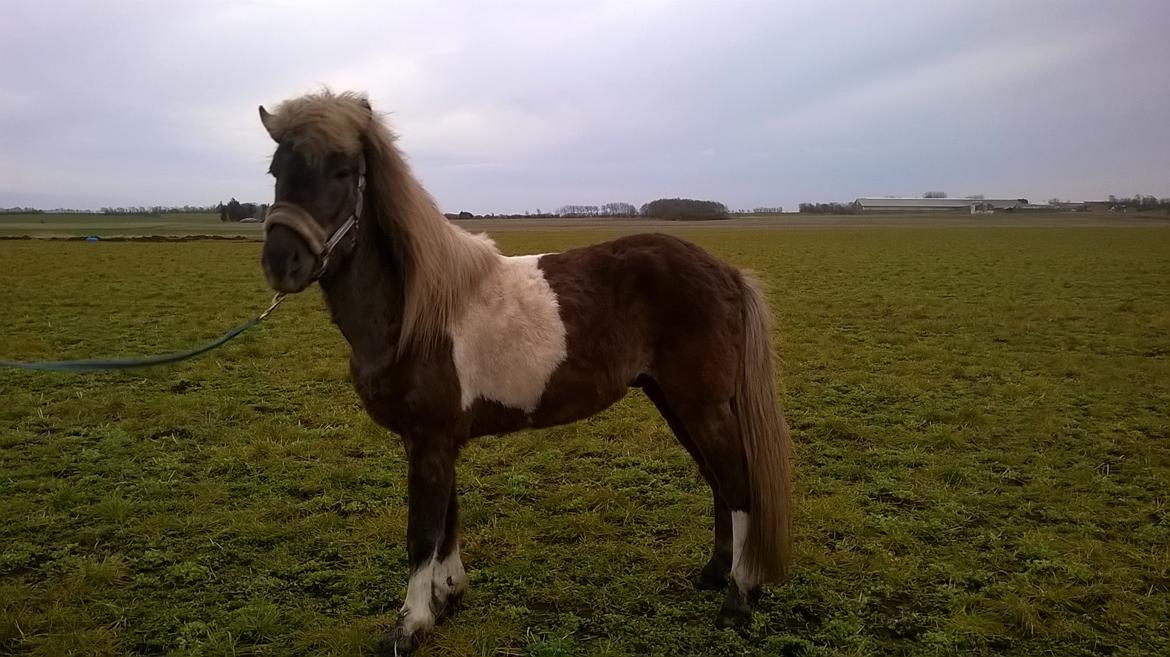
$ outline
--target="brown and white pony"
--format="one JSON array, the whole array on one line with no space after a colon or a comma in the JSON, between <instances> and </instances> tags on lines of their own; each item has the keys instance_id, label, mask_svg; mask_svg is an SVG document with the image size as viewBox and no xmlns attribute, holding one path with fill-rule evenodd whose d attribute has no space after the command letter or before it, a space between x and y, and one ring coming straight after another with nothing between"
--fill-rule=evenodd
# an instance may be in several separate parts
<instances>
[{"instance_id":1,"label":"brown and white pony","mask_svg":"<svg viewBox=\"0 0 1170 657\"><path fill-rule=\"evenodd\" d=\"M272 287L282 293L298 292L318 280L333 320L350 344L353 383L370 417L403 438L409 469L408 553L410 577L400 619L381 647L388 652L408 653L464 591L468 581L459 553L455 458L470 438L575 421L601 411L623 397L631 386L643 389L696 462L714 494L715 550L697 580L700 587L728 587L717 624L747 624L762 583L785 577L790 556L790 440L775 394L768 309L756 281L692 244L666 235L637 235L559 253L504 257L490 240L450 224L410 172L389 131L362 95L325 92L288 100L271 113L260 107L262 123L277 144L269 172L275 177L275 200L268 217L261 264Z\"/></svg>"}]
</instances>

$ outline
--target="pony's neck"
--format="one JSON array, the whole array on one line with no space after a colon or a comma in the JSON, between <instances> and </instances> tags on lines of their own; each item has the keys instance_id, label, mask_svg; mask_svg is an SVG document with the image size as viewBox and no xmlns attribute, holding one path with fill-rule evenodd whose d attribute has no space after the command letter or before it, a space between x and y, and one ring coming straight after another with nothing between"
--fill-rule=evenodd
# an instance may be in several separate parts
<instances>
[{"instance_id":1,"label":"pony's neck","mask_svg":"<svg viewBox=\"0 0 1170 657\"><path fill-rule=\"evenodd\" d=\"M320 284L333 321L339 328L359 361L373 365L388 365L396 358L403 310L403 298L401 266L396 260L378 226L375 221L361 221L359 225L355 248L337 272L322 277Z\"/></svg>"},{"instance_id":2,"label":"pony's neck","mask_svg":"<svg viewBox=\"0 0 1170 657\"><path fill-rule=\"evenodd\" d=\"M320 280L333 318L361 361L389 364L408 351L429 352L444 341L448 326L459 316L469 296L501 260L497 248L486 236L473 235L449 223L391 147L386 148L382 159L368 160L367 216L361 219L355 252L337 273Z\"/></svg>"},{"instance_id":3,"label":"pony's neck","mask_svg":"<svg viewBox=\"0 0 1170 657\"><path fill-rule=\"evenodd\" d=\"M416 349L427 352L441 344L448 327L462 312L467 298L500 262L500 255L493 242L484 235L473 235L448 222L416 179L412 176L396 151L389 151L392 155L376 167L384 174L375 180L371 191L376 217L386 234L398 240L403 264L402 275L403 287L399 350Z\"/></svg>"}]
</instances>

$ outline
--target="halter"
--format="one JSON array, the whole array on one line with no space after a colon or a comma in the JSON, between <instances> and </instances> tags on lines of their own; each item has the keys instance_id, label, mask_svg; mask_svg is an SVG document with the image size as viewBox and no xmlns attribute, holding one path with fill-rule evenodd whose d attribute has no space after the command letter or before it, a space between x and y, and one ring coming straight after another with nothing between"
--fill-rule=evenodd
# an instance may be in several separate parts
<instances>
[{"instance_id":1,"label":"halter","mask_svg":"<svg viewBox=\"0 0 1170 657\"><path fill-rule=\"evenodd\" d=\"M323 229L314 219L310 213L295 203L283 201L274 203L267 214L264 225L265 240L272 226L282 226L291 230L301 238L309 249L316 257L318 264L311 277L312 282L318 280L327 268L330 256L335 248L347 234L357 227L362 213L366 183L366 164L364 154L359 160L358 179L356 187L357 197L353 211L343 223L327 238ZM354 231L353 242L356 243L357 235Z\"/></svg>"}]
</instances>

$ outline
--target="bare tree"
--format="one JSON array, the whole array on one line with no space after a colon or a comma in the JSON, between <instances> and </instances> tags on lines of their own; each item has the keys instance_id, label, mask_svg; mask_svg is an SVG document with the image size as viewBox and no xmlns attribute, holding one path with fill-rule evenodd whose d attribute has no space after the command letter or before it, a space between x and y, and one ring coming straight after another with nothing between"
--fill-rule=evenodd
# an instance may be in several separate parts
<instances>
[{"instance_id":1,"label":"bare tree","mask_svg":"<svg viewBox=\"0 0 1170 657\"><path fill-rule=\"evenodd\" d=\"M637 214L637 209L633 204L622 202L611 202L602 206L601 213L606 216L633 216Z\"/></svg>"}]
</instances>

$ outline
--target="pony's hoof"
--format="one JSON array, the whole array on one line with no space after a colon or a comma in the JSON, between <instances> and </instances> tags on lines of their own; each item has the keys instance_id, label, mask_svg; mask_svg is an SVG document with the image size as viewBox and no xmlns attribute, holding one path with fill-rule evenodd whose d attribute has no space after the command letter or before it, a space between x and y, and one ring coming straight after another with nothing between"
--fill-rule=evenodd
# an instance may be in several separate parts
<instances>
[{"instance_id":1,"label":"pony's hoof","mask_svg":"<svg viewBox=\"0 0 1170 657\"><path fill-rule=\"evenodd\" d=\"M750 625L752 617L752 612L750 608L746 609L732 606L725 603L717 616L715 621L716 627L723 629L724 628L740 629L745 628Z\"/></svg>"},{"instance_id":2,"label":"pony's hoof","mask_svg":"<svg viewBox=\"0 0 1170 657\"><path fill-rule=\"evenodd\" d=\"M694 584L697 589L704 590L721 590L727 585L729 568L725 567L722 563L713 558L703 567L694 580Z\"/></svg>"},{"instance_id":3,"label":"pony's hoof","mask_svg":"<svg viewBox=\"0 0 1170 657\"><path fill-rule=\"evenodd\" d=\"M716 627L725 628L743 629L751 624L754 599L758 597L758 590L752 594L742 595L735 583L731 582L720 611L716 618Z\"/></svg>"},{"instance_id":4,"label":"pony's hoof","mask_svg":"<svg viewBox=\"0 0 1170 657\"><path fill-rule=\"evenodd\" d=\"M380 657L405 657L413 652L418 646L418 642L415 635L406 633L401 626L397 626L380 640L377 647L377 655Z\"/></svg>"}]
</instances>

